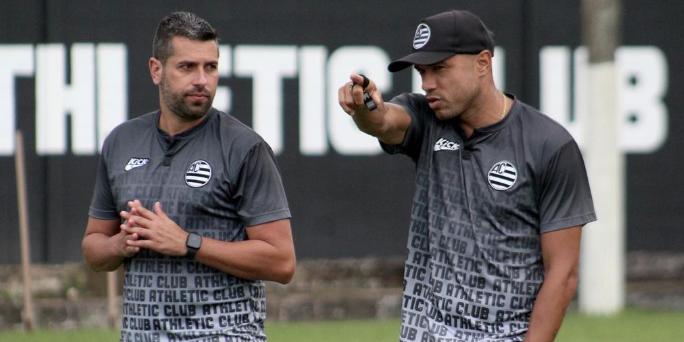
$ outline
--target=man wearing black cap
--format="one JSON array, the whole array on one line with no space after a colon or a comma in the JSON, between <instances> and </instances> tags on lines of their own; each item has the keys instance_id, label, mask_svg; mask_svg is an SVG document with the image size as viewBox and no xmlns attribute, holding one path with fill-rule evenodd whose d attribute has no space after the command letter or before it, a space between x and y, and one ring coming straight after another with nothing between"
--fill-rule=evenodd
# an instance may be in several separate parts
<instances>
[{"instance_id":1,"label":"man wearing black cap","mask_svg":"<svg viewBox=\"0 0 684 342\"><path fill-rule=\"evenodd\" d=\"M361 130L378 138L386 152L407 154L416 164L416 183L404 276L405 281L400 341L552 341L560 327L565 311L575 292L577 280L581 226L596 219L584 164L578 146L566 130L542 113L496 88L492 74L493 40L489 31L479 18L470 12L453 10L425 18L418 26L412 44L412 53L391 63L388 69L393 72L412 66L421 74L424 94L402 94L385 103L374 83L362 75L352 74L349 81L339 89L339 103ZM363 94L368 93L376 108L370 111Z\"/></svg>"}]
</instances>

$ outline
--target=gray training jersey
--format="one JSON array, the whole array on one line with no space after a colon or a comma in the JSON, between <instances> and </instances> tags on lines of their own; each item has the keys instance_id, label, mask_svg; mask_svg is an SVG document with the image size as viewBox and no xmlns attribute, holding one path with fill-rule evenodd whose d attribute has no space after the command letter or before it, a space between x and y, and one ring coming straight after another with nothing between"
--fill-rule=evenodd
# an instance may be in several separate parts
<instances>
[{"instance_id":1,"label":"gray training jersey","mask_svg":"<svg viewBox=\"0 0 684 342\"><path fill-rule=\"evenodd\" d=\"M126 202L138 198L149 210L157 200L169 217L185 230L222 241L238 241L247 239L245 227L291 217L280 176L271 149L256 133L231 116L212 109L201 124L172 138L158 128L159 112L150 113L128 121L113 130L104 143L89 215L99 219L118 219L120 210L129 210ZM121 341L264 341L265 291L263 282L241 279L183 257L168 257L145 249L125 261Z\"/></svg>"},{"instance_id":2,"label":"gray training jersey","mask_svg":"<svg viewBox=\"0 0 684 342\"><path fill-rule=\"evenodd\" d=\"M416 187L413 202L404 279L404 295L402 305L401 341L523 341L533 305L544 276L540 245L540 234L596 220L586 173L580 151L571 136L558 124L536 110L516 100L507 116L501 121L491 126L476 130L470 138L466 139L456 119L439 121L421 94L403 94L390 101L404 107L413 119L402 144L393 146L382 145L387 152L408 154L416 163Z\"/></svg>"}]
</instances>

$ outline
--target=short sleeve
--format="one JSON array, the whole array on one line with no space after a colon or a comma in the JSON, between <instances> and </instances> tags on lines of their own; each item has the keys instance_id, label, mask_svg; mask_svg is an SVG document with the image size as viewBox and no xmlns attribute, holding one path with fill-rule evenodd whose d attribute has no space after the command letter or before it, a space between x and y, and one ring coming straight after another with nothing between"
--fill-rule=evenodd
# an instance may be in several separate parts
<instances>
[{"instance_id":1,"label":"short sleeve","mask_svg":"<svg viewBox=\"0 0 684 342\"><path fill-rule=\"evenodd\" d=\"M237 212L247 227L291 217L283 185L272 150L264 141L254 145L246 155L239 172L234 195L237 202Z\"/></svg>"},{"instance_id":2,"label":"short sleeve","mask_svg":"<svg viewBox=\"0 0 684 342\"><path fill-rule=\"evenodd\" d=\"M584 162L579 149L575 141L571 140L559 148L547 164L542 176L540 199L540 229L542 233L579 225L583 225L596 220L592 197Z\"/></svg>"},{"instance_id":3,"label":"short sleeve","mask_svg":"<svg viewBox=\"0 0 684 342\"><path fill-rule=\"evenodd\" d=\"M402 143L395 145L390 145L380 142L381 146L386 153L393 154L399 153L409 155L415 162L419 155L423 137L423 133L425 125L426 110L429 110L423 96L416 94L402 94L393 98L388 102L401 106L411 117L411 123L405 135Z\"/></svg>"},{"instance_id":4,"label":"short sleeve","mask_svg":"<svg viewBox=\"0 0 684 342\"><path fill-rule=\"evenodd\" d=\"M95 185L89 209L89 216L99 219L108 220L119 219L119 217L111 190L106 162L106 155L108 151L108 138L103 145L102 152L98 158L98 162Z\"/></svg>"}]
</instances>

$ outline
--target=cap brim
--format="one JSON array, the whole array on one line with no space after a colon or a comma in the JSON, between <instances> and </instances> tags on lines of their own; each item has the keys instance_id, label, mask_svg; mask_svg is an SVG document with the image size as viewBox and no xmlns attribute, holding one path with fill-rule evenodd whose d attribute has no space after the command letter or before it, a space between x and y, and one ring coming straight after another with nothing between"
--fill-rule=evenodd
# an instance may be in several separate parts
<instances>
[{"instance_id":1,"label":"cap brim","mask_svg":"<svg viewBox=\"0 0 684 342\"><path fill-rule=\"evenodd\" d=\"M455 54L455 52L445 52L423 51L419 51L408 55L396 60L392 62L388 65L388 70L391 72L396 72L404 69L412 65L428 65L436 63L441 61Z\"/></svg>"}]
</instances>

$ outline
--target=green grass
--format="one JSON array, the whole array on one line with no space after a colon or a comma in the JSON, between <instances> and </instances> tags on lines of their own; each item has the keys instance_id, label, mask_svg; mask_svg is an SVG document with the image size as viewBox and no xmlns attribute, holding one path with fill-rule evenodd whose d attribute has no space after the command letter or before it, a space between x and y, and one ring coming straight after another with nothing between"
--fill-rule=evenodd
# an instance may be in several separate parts
<instances>
[{"instance_id":1,"label":"green grass","mask_svg":"<svg viewBox=\"0 0 684 342\"><path fill-rule=\"evenodd\" d=\"M398 342L400 324L399 320L378 321L364 320L366 321L335 321L313 322L267 322L266 327L266 331L270 341L275 342L315 341L334 342L378 342L387 341Z\"/></svg>"},{"instance_id":2,"label":"green grass","mask_svg":"<svg viewBox=\"0 0 684 342\"><path fill-rule=\"evenodd\" d=\"M95 341L100 342L119 341L117 332L110 330L81 330L59 331L43 330L34 332L10 331L0 332L0 341L5 342L90 342Z\"/></svg>"},{"instance_id":3,"label":"green grass","mask_svg":"<svg viewBox=\"0 0 684 342\"><path fill-rule=\"evenodd\" d=\"M684 341L684 311L662 311L628 310L614 317L591 316L571 314L565 320L557 339L558 342L588 342L592 341L611 342L641 342Z\"/></svg>"},{"instance_id":4,"label":"green grass","mask_svg":"<svg viewBox=\"0 0 684 342\"><path fill-rule=\"evenodd\" d=\"M556 342L620 342L681 341L684 334L684 312L629 310L621 314L613 317L588 316L572 313L567 316ZM331 342L394 342L398 340L399 320L387 321L335 321L313 322L267 322L266 329L270 342L320 341ZM17 331L0 331L0 342L96 342L118 341L118 332L107 330L78 330L76 331L43 331L28 333Z\"/></svg>"}]
</instances>

